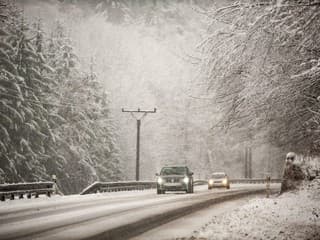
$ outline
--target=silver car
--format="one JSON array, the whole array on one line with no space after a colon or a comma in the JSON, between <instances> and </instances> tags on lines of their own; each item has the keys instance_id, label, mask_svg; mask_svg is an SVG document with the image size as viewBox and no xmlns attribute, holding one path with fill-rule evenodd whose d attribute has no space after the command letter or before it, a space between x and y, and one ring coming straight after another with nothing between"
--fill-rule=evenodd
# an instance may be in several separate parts
<instances>
[{"instance_id":1,"label":"silver car","mask_svg":"<svg viewBox=\"0 0 320 240\"><path fill-rule=\"evenodd\" d=\"M190 171L187 166L172 166L168 167L163 167L160 172L160 174L156 174L158 178L157 179L157 194L163 194L167 191L184 191L187 193L193 193L194 188L193 185L193 172Z\"/></svg>"}]
</instances>

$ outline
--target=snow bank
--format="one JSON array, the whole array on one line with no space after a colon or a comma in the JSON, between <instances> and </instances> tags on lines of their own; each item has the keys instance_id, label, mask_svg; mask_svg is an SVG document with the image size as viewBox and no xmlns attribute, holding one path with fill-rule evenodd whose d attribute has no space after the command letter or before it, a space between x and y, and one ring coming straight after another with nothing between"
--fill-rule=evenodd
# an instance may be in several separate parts
<instances>
[{"instance_id":1,"label":"snow bank","mask_svg":"<svg viewBox=\"0 0 320 240\"><path fill-rule=\"evenodd\" d=\"M197 231L192 237L186 238L178 238L176 239L200 240L215 239L213 240L232 239L237 240L260 239L271 239L283 240L287 239L294 240L307 240L320 240L320 179L318 178L312 181L304 182L300 189L295 191L285 193L280 196L274 196L271 198L258 198L250 200L247 204L221 216L215 217L206 225Z\"/></svg>"}]
</instances>

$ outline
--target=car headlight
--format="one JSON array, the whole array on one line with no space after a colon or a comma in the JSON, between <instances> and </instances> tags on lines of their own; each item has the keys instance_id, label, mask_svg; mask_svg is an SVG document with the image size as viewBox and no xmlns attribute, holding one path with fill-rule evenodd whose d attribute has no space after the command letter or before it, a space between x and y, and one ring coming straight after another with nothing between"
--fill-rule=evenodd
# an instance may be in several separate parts
<instances>
[{"instance_id":1,"label":"car headlight","mask_svg":"<svg viewBox=\"0 0 320 240\"><path fill-rule=\"evenodd\" d=\"M227 179L223 179L222 183L225 185L227 185L228 182Z\"/></svg>"},{"instance_id":2,"label":"car headlight","mask_svg":"<svg viewBox=\"0 0 320 240\"><path fill-rule=\"evenodd\" d=\"M184 177L183 182L186 184L190 183L189 182L189 178L188 177Z\"/></svg>"},{"instance_id":3,"label":"car headlight","mask_svg":"<svg viewBox=\"0 0 320 240\"><path fill-rule=\"evenodd\" d=\"M159 183L157 184L162 184L163 182L163 180L160 176L157 181Z\"/></svg>"},{"instance_id":4,"label":"car headlight","mask_svg":"<svg viewBox=\"0 0 320 240\"><path fill-rule=\"evenodd\" d=\"M210 179L209 181L209 185L213 185L214 182L213 179Z\"/></svg>"}]
</instances>

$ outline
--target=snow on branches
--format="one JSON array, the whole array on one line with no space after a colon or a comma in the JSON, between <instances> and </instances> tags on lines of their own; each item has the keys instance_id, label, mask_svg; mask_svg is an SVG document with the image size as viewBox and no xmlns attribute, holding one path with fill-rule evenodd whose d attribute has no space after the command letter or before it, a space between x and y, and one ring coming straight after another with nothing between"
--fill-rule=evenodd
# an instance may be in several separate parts
<instances>
[{"instance_id":1,"label":"snow on branches","mask_svg":"<svg viewBox=\"0 0 320 240\"><path fill-rule=\"evenodd\" d=\"M320 1L286 1L271 1L267 4L262 4L263 1L240 1L232 5L217 9L213 9L208 13L211 20L207 39L200 46L203 51L203 69L206 73L209 92L214 92L216 104L220 105L223 113L219 125L225 129L244 128L246 133L250 132L254 135L260 133L275 145L282 147L294 147L301 151L305 150L310 152L320 148L318 141L317 143L319 123L318 119L319 103L316 99L320 94L319 82L320 34L319 30L320 20Z\"/></svg>"}]
</instances>

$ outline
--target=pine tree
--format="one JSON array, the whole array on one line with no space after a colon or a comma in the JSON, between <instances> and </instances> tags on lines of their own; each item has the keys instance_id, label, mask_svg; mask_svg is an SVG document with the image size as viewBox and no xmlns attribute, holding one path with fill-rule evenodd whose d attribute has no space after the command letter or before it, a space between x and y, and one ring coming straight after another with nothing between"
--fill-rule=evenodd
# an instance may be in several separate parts
<instances>
[{"instance_id":1,"label":"pine tree","mask_svg":"<svg viewBox=\"0 0 320 240\"><path fill-rule=\"evenodd\" d=\"M63 25L58 22L52 34L47 39L42 26L41 19L31 25L26 22L21 11L13 4L6 1L0 3L2 23L3 27L0 31L0 128L1 135L0 142L0 182L8 182L49 180L52 174L58 175L58 184L67 193L77 193L95 180L117 180L120 176L117 145L114 136L114 129L110 119L106 94L92 69L89 74L80 70L78 58L74 52L72 42L65 33Z\"/></svg>"},{"instance_id":2,"label":"pine tree","mask_svg":"<svg viewBox=\"0 0 320 240\"><path fill-rule=\"evenodd\" d=\"M4 133L5 138L1 145L4 146L1 157L3 160L2 168L5 175L3 180L8 181L30 181L47 179L47 175L43 163L48 156L45 154L44 143L48 136L44 133L47 129L46 120L47 112L43 105L43 100L42 89L46 86L40 69L45 68L40 56L34 48L33 43L33 36L29 35L29 26L24 20L20 11L14 5L9 4L9 13L4 23L4 33L1 37L1 94L1 128Z\"/></svg>"},{"instance_id":3,"label":"pine tree","mask_svg":"<svg viewBox=\"0 0 320 240\"><path fill-rule=\"evenodd\" d=\"M108 108L103 89L92 70L88 73L80 71L78 58L74 52L71 40L66 36L64 28L62 24L58 22L49 40L48 51L47 55L51 66L56 69L54 79L58 79L55 88L56 96L53 96L54 102L58 105L55 109L56 115L60 116L63 121L60 125L54 128L54 135L57 135L59 140L55 147L57 152L59 151L64 160L62 164L64 171L58 172L59 178L68 183L63 186L66 192L78 192L86 186L96 180L101 179L115 180L119 173L117 159L115 155L115 143L112 139L112 130L110 126ZM107 122L103 122L104 118Z\"/></svg>"}]
</instances>

